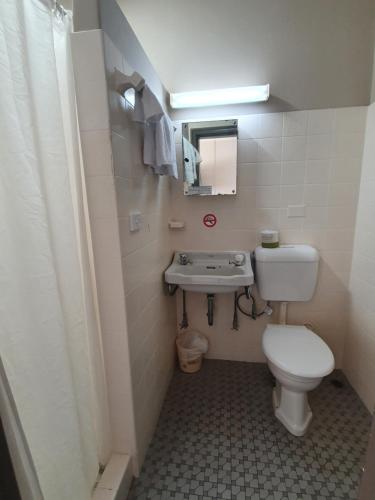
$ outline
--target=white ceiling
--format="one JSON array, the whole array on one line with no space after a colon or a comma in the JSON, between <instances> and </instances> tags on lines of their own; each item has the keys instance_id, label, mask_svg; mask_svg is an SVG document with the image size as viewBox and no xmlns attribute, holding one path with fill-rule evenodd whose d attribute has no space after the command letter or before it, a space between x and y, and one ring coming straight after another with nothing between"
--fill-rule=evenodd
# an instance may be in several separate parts
<instances>
[{"instance_id":1,"label":"white ceiling","mask_svg":"<svg viewBox=\"0 0 375 500\"><path fill-rule=\"evenodd\" d=\"M164 84L169 91L184 91L269 83L274 98L292 108L312 108L367 104L369 100L372 58L374 23L374 0L118 0L120 5Z\"/></svg>"},{"instance_id":2,"label":"white ceiling","mask_svg":"<svg viewBox=\"0 0 375 500\"><path fill-rule=\"evenodd\" d=\"M73 0L60 0L60 2L64 7L64 8L68 10L72 10L73 6ZM80 0L75 0L78 1Z\"/></svg>"}]
</instances>

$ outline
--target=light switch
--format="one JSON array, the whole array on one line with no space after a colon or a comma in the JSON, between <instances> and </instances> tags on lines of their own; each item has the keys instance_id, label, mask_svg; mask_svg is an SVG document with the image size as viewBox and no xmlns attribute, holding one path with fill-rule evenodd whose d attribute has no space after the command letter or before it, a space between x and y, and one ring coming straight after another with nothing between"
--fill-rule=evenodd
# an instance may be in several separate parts
<instances>
[{"instance_id":1,"label":"light switch","mask_svg":"<svg viewBox=\"0 0 375 500\"><path fill-rule=\"evenodd\" d=\"M141 229L142 221L142 215L140 211L138 210L134 210L129 213L129 228L131 232L139 231Z\"/></svg>"}]
</instances>

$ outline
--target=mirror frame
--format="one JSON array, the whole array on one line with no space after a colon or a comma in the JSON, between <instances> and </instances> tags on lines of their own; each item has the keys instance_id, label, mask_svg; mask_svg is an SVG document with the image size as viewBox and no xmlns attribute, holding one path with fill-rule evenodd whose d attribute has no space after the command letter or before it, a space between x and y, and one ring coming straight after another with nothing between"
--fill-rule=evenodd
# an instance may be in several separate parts
<instances>
[{"instance_id":1,"label":"mirror frame","mask_svg":"<svg viewBox=\"0 0 375 500\"><path fill-rule=\"evenodd\" d=\"M211 137L236 137L238 142L238 119L224 119L222 120L212 120L183 122L181 125L182 129L182 142L181 146L182 150L182 164L184 184L184 196L235 196L237 193L237 180L238 158L238 150L237 150L236 173L236 183L234 192L230 193L221 193L213 194L206 189L205 186L193 185L187 184L185 176L184 153L183 138L187 139L199 152L199 139Z\"/></svg>"}]
</instances>

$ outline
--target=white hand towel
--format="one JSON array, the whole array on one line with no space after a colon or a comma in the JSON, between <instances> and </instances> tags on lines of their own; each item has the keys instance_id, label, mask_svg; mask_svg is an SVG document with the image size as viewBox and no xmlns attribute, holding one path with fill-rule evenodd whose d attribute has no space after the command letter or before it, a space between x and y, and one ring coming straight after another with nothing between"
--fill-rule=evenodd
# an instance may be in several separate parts
<instances>
[{"instance_id":1,"label":"white hand towel","mask_svg":"<svg viewBox=\"0 0 375 500\"><path fill-rule=\"evenodd\" d=\"M176 150L174 136L174 129L173 124L169 117L165 113L158 122L145 123L144 148L144 163L153 167L155 172L160 175L169 175L178 178L178 173L176 157Z\"/></svg>"},{"instance_id":2,"label":"white hand towel","mask_svg":"<svg viewBox=\"0 0 375 500\"><path fill-rule=\"evenodd\" d=\"M141 93L136 93L135 98L135 105L133 117L133 121L139 122L144 124L144 137L143 158L144 164L152 166L156 174L163 175L169 175L178 178L178 173L177 166L173 124L169 117L164 112L158 100L146 84Z\"/></svg>"},{"instance_id":3,"label":"white hand towel","mask_svg":"<svg viewBox=\"0 0 375 500\"><path fill-rule=\"evenodd\" d=\"M135 105L134 110L133 121L140 122L140 123L155 122L160 120L164 113L161 105L156 97L146 84L141 93L136 92L135 97Z\"/></svg>"},{"instance_id":4,"label":"white hand towel","mask_svg":"<svg viewBox=\"0 0 375 500\"><path fill-rule=\"evenodd\" d=\"M178 178L177 164L176 159L176 150L173 124L168 115L164 114L160 121L155 124L155 136L156 166L167 166L168 175Z\"/></svg>"}]
</instances>

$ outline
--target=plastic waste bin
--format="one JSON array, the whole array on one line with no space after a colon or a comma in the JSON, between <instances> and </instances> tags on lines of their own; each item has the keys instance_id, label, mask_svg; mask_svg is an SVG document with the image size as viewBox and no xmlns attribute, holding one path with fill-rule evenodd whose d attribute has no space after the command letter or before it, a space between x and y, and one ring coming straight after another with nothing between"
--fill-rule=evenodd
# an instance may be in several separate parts
<instances>
[{"instance_id":1,"label":"plastic waste bin","mask_svg":"<svg viewBox=\"0 0 375 500\"><path fill-rule=\"evenodd\" d=\"M203 356L208 350L208 340L202 333L195 331L186 331L179 334L176 339L176 343L180 367L183 372L188 373L194 373L200 370Z\"/></svg>"}]
</instances>

